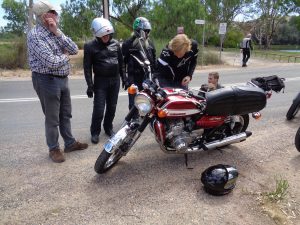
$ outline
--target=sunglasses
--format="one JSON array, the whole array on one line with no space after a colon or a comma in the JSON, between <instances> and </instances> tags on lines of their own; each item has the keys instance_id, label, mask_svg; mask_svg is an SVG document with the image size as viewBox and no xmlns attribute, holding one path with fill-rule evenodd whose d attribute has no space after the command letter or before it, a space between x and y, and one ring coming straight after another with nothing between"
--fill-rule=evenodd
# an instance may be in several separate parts
<instances>
[{"instance_id":1,"label":"sunglasses","mask_svg":"<svg viewBox=\"0 0 300 225\"><path fill-rule=\"evenodd\" d=\"M58 16L58 13L54 10L50 10L46 13L55 14L53 15Z\"/></svg>"}]
</instances>

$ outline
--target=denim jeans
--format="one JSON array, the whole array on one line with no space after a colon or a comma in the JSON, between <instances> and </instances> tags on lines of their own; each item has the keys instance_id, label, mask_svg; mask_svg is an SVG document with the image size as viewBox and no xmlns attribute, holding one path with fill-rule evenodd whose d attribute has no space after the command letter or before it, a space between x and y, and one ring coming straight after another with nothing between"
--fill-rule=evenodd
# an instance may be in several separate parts
<instances>
[{"instance_id":1,"label":"denim jeans","mask_svg":"<svg viewBox=\"0 0 300 225\"><path fill-rule=\"evenodd\" d=\"M45 116L45 127L46 141L50 151L51 150L59 147L58 138L59 140L59 131L64 141L65 147L71 146L75 141L71 131L71 124L70 120L72 117L71 110L72 112L71 103L70 92L68 84L68 78L61 78L50 75L40 74L33 71L32 78L33 86L40 100L43 112Z\"/></svg>"},{"instance_id":2,"label":"denim jeans","mask_svg":"<svg viewBox=\"0 0 300 225\"><path fill-rule=\"evenodd\" d=\"M104 121L103 126L105 130L109 130L113 128L113 120L115 116L116 106L117 106L118 96L120 85L120 77L116 78L100 78L98 81L101 79L101 82L98 82L97 85L94 89L94 101L92 118L90 130L92 136L100 134L101 130L101 124L104 116ZM105 109L105 115L103 114Z\"/></svg>"}]
</instances>

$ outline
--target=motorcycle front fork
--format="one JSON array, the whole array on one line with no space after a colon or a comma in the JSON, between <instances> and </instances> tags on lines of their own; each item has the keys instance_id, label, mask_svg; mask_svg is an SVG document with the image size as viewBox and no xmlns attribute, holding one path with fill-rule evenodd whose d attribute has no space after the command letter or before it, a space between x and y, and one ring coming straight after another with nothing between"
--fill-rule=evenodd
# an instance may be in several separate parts
<instances>
[{"instance_id":1,"label":"motorcycle front fork","mask_svg":"<svg viewBox=\"0 0 300 225\"><path fill-rule=\"evenodd\" d=\"M135 133L130 144L128 149L130 149L135 143L138 140L142 133L150 122L151 122L153 115L151 114L144 117L141 123L137 123L136 121L132 121L132 119L136 113L138 113L137 107L133 106L125 118L124 123L123 121L122 127L128 124L130 130L131 129Z\"/></svg>"}]
</instances>

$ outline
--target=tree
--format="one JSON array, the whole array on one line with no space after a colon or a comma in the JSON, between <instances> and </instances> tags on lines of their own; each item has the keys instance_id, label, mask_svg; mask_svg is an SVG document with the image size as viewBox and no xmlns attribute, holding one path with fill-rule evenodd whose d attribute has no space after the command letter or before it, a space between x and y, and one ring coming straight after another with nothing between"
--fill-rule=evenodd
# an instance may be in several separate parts
<instances>
[{"instance_id":1,"label":"tree","mask_svg":"<svg viewBox=\"0 0 300 225\"><path fill-rule=\"evenodd\" d=\"M201 3L205 6L206 12L206 16L207 20L211 22L218 23L225 22L229 26L233 21L236 17L238 15L242 13L243 13L243 8L247 6L249 4L250 0L201 0Z\"/></svg>"},{"instance_id":2,"label":"tree","mask_svg":"<svg viewBox=\"0 0 300 225\"><path fill-rule=\"evenodd\" d=\"M152 5L152 1L148 0L114 0L112 6L113 16L110 17L122 24L130 30L132 30L132 26L134 19L140 16L144 16L148 14L148 11L150 11Z\"/></svg>"},{"instance_id":3,"label":"tree","mask_svg":"<svg viewBox=\"0 0 300 225\"><path fill-rule=\"evenodd\" d=\"M162 0L154 3L153 9L150 13L150 17L153 29L153 35L156 37L165 38L169 38L174 36L177 31L177 27L184 27L184 31L189 37L196 38L199 30L199 26L195 24L195 19L204 19L204 9L203 5L201 5L199 1L189 0L181 1L179 5L177 1L169 0Z\"/></svg>"},{"instance_id":4,"label":"tree","mask_svg":"<svg viewBox=\"0 0 300 225\"><path fill-rule=\"evenodd\" d=\"M64 32L75 40L85 39L92 35L90 28L91 22L95 17L100 17L102 14L102 1L92 0L71 0L66 2L66 3L61 5L62 10L60 18L60 24L61 28Z\"/></svg>"},{"instance_id":5,"label":"tree","mask_svg":"<svg viewBox=\"0 0 300 225\"><path fill-rule=\"evenodd\" d=\"M23 2L19 1L11 0L3 0L2 7L4 10L6 15L2 17L8 21L8 22L6 26L4 28L6 32L10 32L14 33L18 35L22 35L26 30L27 26L27 8L26 1L24 0Z\"/></svg>"},{"instance_id":6,"label":"tree","mask_svg":"<svg viewBox=\"0 0 300 225\"><path fill-rule=\"evenodd\" d=\"M286 16L293 12L299 12L299 8L300 4L299 0L257 0L253 2L252 6L249 11L254 19L258 18L256 23L254 29L259 34L260 38L265 40L265 47L267 50L270 46L275 33L277 29L279 24L284 20Z\"/></svg>"}]
</instances>

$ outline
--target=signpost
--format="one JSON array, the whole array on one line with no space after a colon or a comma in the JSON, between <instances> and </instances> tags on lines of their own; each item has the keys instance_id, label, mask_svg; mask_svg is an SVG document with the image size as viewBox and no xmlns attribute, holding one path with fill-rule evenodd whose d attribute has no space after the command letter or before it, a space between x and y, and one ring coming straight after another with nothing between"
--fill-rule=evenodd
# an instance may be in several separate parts
<instances>
[{"instance_id":1,"label":"signpost","mask_svg":"<svg viewBox=\"0 0 300 225\"><path fill-rule=\"evenodd\" d=\"M201 60L201 66L203 66L203 62L204 50L205 34L205 20L197 19L195 20L195 24L199 25L203 25L203 29L202 40L202 52L201 57L202 55Z\"/></svg>"},{"instance_id":2,"label":"signpost","mask_svg":"<svg viewBox=\"0 0 300 225\"><path fill-rule=\"evenodd\" d=\"M105 19L109 19L109 0L102 0L103 10L103 16Z\"/></svg>"},{"instance_id":3,"label":"signpost","mask_svg":"<svg viewBox=\"0 0 300 225\"><path fill-rule=\"evenodd\" d=\"M221 61L221 54L223 47L222 48L224 39L226 33L227 23L220 23L219 27L220 43L220 63Z\"/></svg>"}]
</instances>

